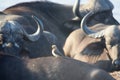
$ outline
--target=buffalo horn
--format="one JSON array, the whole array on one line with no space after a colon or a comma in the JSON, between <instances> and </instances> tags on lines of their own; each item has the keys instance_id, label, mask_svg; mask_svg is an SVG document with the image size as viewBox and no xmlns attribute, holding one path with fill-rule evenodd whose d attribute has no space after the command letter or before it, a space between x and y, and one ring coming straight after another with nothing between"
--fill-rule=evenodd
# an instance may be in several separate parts
<instances>
[{"instance_id":1,"label":"buffalo horn","mask_svg":"<svg viewBox=\"0 0 120 80\"><path fill-rule=\"evenodd\" d=\"M28 39L31 41L37 41L40 37L40 35L43 31L43 24L37 17L33 16L32 16L36 23L37 23L38 27L36 32L32 34L28 34L24 29L24 34L27 38Z\"/></svg>"},{"instance_id":2,"label":"buffalo horn","mask_svg":"<svg viewBox=\"0 0 120 80\"><path fill-rule=\"evenodd\" d=\"M74 2L73 11L74 15L81 18L81 16L79 10L80 4L80 0L76 0L75 4Z\"/></svg>"},{"instance_id":3,"label":"buffalo horn","mask_svg":"<svg viewBox=\"0 0 120 80\"><path fill-rule=\"evenodd\" d=\"M96 32L92 30L90 30L86 24L87 19L95 13L92 11L90 12L84 16L81 22L81 28L85 34L86 33L89 37L96 38L102 38L104 35L104 30L103 30Z\"/></svg>"}]
</instances>

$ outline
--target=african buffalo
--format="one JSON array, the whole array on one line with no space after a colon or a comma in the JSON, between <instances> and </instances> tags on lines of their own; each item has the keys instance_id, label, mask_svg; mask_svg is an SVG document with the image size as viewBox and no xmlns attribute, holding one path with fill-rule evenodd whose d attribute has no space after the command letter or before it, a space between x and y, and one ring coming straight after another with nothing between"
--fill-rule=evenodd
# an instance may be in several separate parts
<instances>
[{"instance_id":1,"label":"african buffalo","mask_svg":"<svg viewBox=\"0 0 120 80\"><path fill-rule=\"evenodd\" d=\"M108 73L89 64L72 59L63 57L44 57L32 59L28 59L24 60L20 58L14 56L6 55L0 55L0 80L115 80L115 79L111 77Z\"/></svg>"},{"instance_id":2,"label":"african buffalo","mask_svg":"<svg viewBox=\"0 0 120 80\"><path fill-rule=\"evenodd\" d=\"M18 4L14 6L10 7L6 9L2 12L0 12L0 41L1 41L0 50L4 51L4 53L7 53L18 56L22 56L22 57L27 55L31 58L42 56L48 56L53 55L48 53L51 53L51 45L57 45L60 51L63 52L62 48L62 44L64 43L66 37L66 33L63 33L61 29L60 29L64 20L68 20L70 18L69 16L73 17L74 16L72 12L72 6L68 6L54 3L50 2L44 2L39 1L35 2L31 2ZM38 40L34 41L31 41L23 37L25 36L18 33L20 33L19 28L21 27L27 34L31 34L35 32L37 26L35 22L31 16L32 15L34 15L35 16L43 22L44 26L43 26L46 31L41 31L40 35L37 36L41 36ZM55 36L51 33L53 33L58 36L57 37L59 41L59 42L57 41ZM13 31L9 31L10 30L4 27L9 27L10 29L11 30L13 29ZM41 51L47 54L39 54ZM5 30L4 32L1 28L5 28ZM11 47L11 44L13 44L15 45ZM18 28L18 30L14 30L16 28ZM4 26L1 24L5 24ZM49 32L45 32L47 31L51 31ZM40 24L41 26L43 25L41 24ZM20 27L17 26L20 25ZM14 35L14 36L11 35L15 34ZM71 14L66 14L69 13ZM21 53L23 54L18 54ZM12 28L13 26L14 28ZM41 28L40 30L42 30ZM9 33L6 33L7 32ZM10 39L12 40L9 40Z\"/></svg>"},{"instance_id":3,"label":"african buffalo","mask_svg":"<svg viewBox=\"0 0 120 80\"><path fill-rule=\"evenodd\" d=\"M0 19L2 19L2 21L0 21L0 51L8 54L17 56L22 57L27 56L31 58L46 56L52 56L51 51L52 50L51 46L56 44L57 46L57 39L55 35L47 31L44 31L44 27L42 23L38 18L34 16L32 19L32 17L30 18L32 22L28 22L28 24L27 21L25 17L17 15L6 15L2 14L4 15L0 15L1 18ZM45 54L40 54L40 52L47 53ZM33 25L29 24L31 23L35 24ZM35 30L37 26L37 30L35 32ZM29 32L25 31L28 30ZM25 21L26 23L24 23ZM62 49L61 50L62 52ZM20 54L21 53L23 54Z\"/></svg>"},{"instance_id":4,"label":"african buffalo","mask_svg":"<svg viewBox=\"0 0 120 80\"><path fill-rule=\"evenodd\" d=\"M73 7L73 12L75 16L76 17L72 19L65 22L64 25L66 28L74 30L79 28L79 24L84 16L89 12L91 11L95 12L89 20L87 24L88 26L89 24L89 27L98 23L108 24L112 24L110 25L114 24L118 25L119 24L117 20L114 19L112 11L114 7L112 3L108 0L88 0L88 3L84 4L81 4L80 6L80 0L76 0L76 1Z\"/></svg>"},{"instance_id":5,"label":"african buffalo","mask_svg":"<svg viewBox=\"0 0 120 80\"><path fill-rule=\"evenodd\" d=\"M118 23L113 17L112 13L113 5L107 0L100 0L95 3L100 4L100 6L99 8L95 6L94 5L96 0L94 1L89 0L91 4L87 4L80 6L80 14L79 11L77 11L79 8L79 4L80 0L77 0L77 1L74 7L70 5L71 6L67 5L59 4L46 1L29 2L23 3L18 4L10 7L4 10L3 12L6 14L11 14L20 15L26 18L27 21L28 22L32 22L29 18L28 16L34 15L43 21L44 26L45 30L49 31L50 32L51 32L56 35L61 45L63 46L64 42L65 42L66 38L70 33L70 32L74 30L73 28L69 28L66 26L69 22L70 19L74 18L77 14L83 15L81 16L83 17L86 13L87 15L87 11L90 11L94 9L94 7L97 8L96 13L94 16L94 20L93 18L90 22L90 24L94 24L99 22L109 24L118 24ZM71 21L69 26L74 25ZM22 23L22 24L26 22L26 21L24 21L20 23ZM86 7L86 6L90 6L91 7ZM80 25L76 26L79 27L79 26ZM73 12L72 11L73 8ZM72 13L74 12L74 14ZM74 15L75 13L76 15Z\"/></svg>"},{"instance_id":6,"label":"african buffalo","mask_svg":"<svg viewBox=\"0 0 120 80\"><path fill-rule=\"evenodd\" d=\"M66 21L74 17L72 10L72 6L69 6L55 3L47 1L37 1L35 2L31 2L21 3L10 7L4 10L3 12L8 15L8 14L17 15L24 16L22 17L26 18L27 22L32 22L30 18L29 20L29 16L33 15L37 17L42 21L44 25L44 29L47 31L51 32L56 35L60 43L60 45L64 46L63 45L64 43L67 35L70 33L69 30L65 30L63 27L63 26L62 22L63 24L65 20ZM20 23L25 24L26 21L23 21Z\"/></svg>"},{"instance_id":7,"label":"african buffalo","mask_svg":"<svg viewBox=\"0 0 120 80\"><path fill-rule=\"evenodd\" d=\"M118 25L108 25L102 24L100 23L88 28L87 24L87 20L89 20L89 17L93 15L95 13L91 11L82 19L81 24L81 29L78 29L72 32L67 39L63 49L64 49L65 55L81 61L87 62L92 64L93 63L94 63L99 67L106 70L106 71L119 70L120 70L120 35L120 26ZM93 30L90 30L91 29Z\"/></svg>"},{"instance_id":8,"label":"african buffalo","mask_svg":"<svg viewBox=\"0 0 120 80\"><path fill-rule=\"evenodd\" d=\"M11 38L16 39L16 36L17 36L18 40L17 38L16 42L12 42L12 43L16 43L18 42L20 47L21 45L24 52L25 51L31 55L31 57L35 55L39 55L39 52L42 51L48 51L45 53L47 53L51 52L48 45L44 45L47 44L49 44L49 42L55 41L53 35L52 40L51 39L51 37L48 37L49 35L54 34L56 35L59 41L60 42L56 41L57 45L58 43L58 48L62 51L61 47L64 43L67 36L72 30L66 29L65 28L63 25L64 22L70 20L68 19L74 18L74 15L72 11L72 6L68 6L45 1L45 2L39 1L35 2L31 2L21 3L10 7L4 10L3 13L0 14L0 30L1 30L2 24L5 24L4 20L5 21L13 21L15 25L13 26L17 28L17 26L18 24L22 26L20 27L23 27L23 30L27 31L25 32L31 34L35 32L36 28L36 24L32 18L31 19L31 15L33 15L35 16L43 22L45 30L46 30L53 33L46 33L44 34L48 35L47 38L48 42L40 37L41 39L38 40L34 42L30 42L25 38L23 39L21 35L19 36L16 35L15 34L16 33L20 34L19 33L19 29L18 31L17 29L15 33L14 32L10 32L10 34L4 33L4 34L0 36L5 40L4 43L8 43L6 41L10 42L9 41L9 35L10 35L14 34ZM13 52L16 55L20 55L18 54L21 50L17 48L15 48L19 45L14 44L17 46L7 49L1 49L7 52L12 54ZM109 20L116 23L116 21L113 17L112 15L108 16L112 19L107 19ZM111 7L110 7L104 9L108 12L109 10L111 13L112 9ZM4 25L7 27L13 25L13 23L12 22L8 24L10 25ZM79 12L77 11L79 6L79 5L75 8L74 12ZM6 32L9 32L8 28L7 30L6 28ZM1 36L6 36L7 35L7 37L5 37L5 38ZM31 53L36 53L32 55ZM10 27L13 29L15 28ZM41 36L45 37L44 35ZM48 49L49 50L46 50L44 49ZM4 32L4 31L0 31L2 32ZM109 7L109 2L108 5ZM102 19L101 21L103 21ZM17 24L15 24L16 22ZM12 41L14 41L13 39ZM101 9L100 10L101 12ZM23 44L25 45L22 45ZM4 48L4 45L3 46Z\"/></svg>"}]
</instances>

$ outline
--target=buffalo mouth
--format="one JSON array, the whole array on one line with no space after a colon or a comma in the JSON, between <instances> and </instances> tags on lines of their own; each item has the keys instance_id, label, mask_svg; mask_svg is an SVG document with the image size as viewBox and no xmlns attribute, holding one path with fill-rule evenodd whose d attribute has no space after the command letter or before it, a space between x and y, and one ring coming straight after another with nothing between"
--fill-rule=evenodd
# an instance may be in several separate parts
<instances>
[{"instance_id":1,"label":"buffalo mouth","mask_svg":"<svg viewBox=\"0 0 120 80\"><path fill-rule=\"evenodd\" d=\"M118 59L114 61L113 64L112 64L115 70L120 70L120 60Z\"/></svg>"},{"instance_id":2,"label":"buffalo mouth","mask_svg":"<svg viewBox=\"0 0 120 80\"><path fill-rule=\"evenodd\" d=\"M113 65L112 71L120 71L120 66L118 67L119 66L115 66Z\"/></svg>"}]
</instances>

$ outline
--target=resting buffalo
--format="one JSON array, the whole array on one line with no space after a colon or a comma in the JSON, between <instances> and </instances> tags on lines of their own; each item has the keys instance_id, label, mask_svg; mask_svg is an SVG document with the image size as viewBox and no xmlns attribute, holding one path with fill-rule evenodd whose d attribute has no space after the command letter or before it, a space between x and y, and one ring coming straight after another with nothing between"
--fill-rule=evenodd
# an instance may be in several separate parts
<instances>
[{"instance_id":1,"label":"resting buffalo","mask_svg":"<svg viewBox=\"0 0 120 80\"><path fill-rule=\"evenodd\" d=\"M87 25L87 20L89 20L90 16L91 16L95 13L94 12L90 12L82 19L81 24L81 29L78 29L72 32L67 39L65 45L64 44L64 49L65 55L73 58L78 60L90 63L94 63L99 67L108 71L116 70L120 70L120 35L120 26L118 25L108 25L102 24L100 23L93 26L89 29ZM91 29L93 30L90 30Z\"/></svg>"},{"instance_id":2,"label":"resting buffalo","mask_svg":"<svg viewBox=\"0 0 120 80\"><path fill-rule=\"evenodd\" d=\"M79 61L68 58L62 57L43 57L39 58L31 59L24 60L16 57L14 56L4 55L0 55L0 80L114 80L108 73L93 66L85 63L83 62L79 62Z\"/></svg>"},{"instance_id":3,"label":"resting buffalo","mask_svg":"<svg viewBox=\"0 0 120 80\"><path fill-rule=\"evenodd\" d=\"M28 56L31 58L39 57L44 56L48 56L52 55L51 52L52 48L50 47L54 44L58 45L57 44L57 39L55 35L47 31L44 31L44 27L42 23L38 18L34 16L32 19L32 17L30 18L29 16L29 20L31 20L31 22L27 22L26 18L22 16L16 15L6 15L4 14L0 16L0 19L2 19L2 21L0 21L0 51L8 54L17 56L21 57ZM40 54L40 52L47 53L45 54ZM33 23L33 25L30 24ZM61 50L62 52L62 49ZM23 54L20 54L21 53Z\"/></svg>"},{"instance_id":4,"label":"resting buffalo","mask_svg":"<svg viewBox=\"0 0 120 80\"><path fill-rule=\"evenodd\" d=\"M73 7L74 6L63 5L59 4L46 1L39 1L35 2L31 2L21 3L14 6L12 6L8 8L3 11L6 14L13 14L20 15L26 18L27 22L31 22L28 16L34 15L36 16L43 21L44 26L45 30L46 30L50 32L51 32L56 35L61 45L63 45L65 41L67 36L68 36L70 32L74 30L73 28L69 28L66 26L69 22L69 20L75 17L75 15L74 14L79 14L79 13L78 9L79 9L79 5L74 4L76 5ZM95 2L97 0L93 1L89 0L91 4L87 4L80 6L80 15L81 13L82 17L86 14L88 13L86 12L93 10L94 6L97 10L96 9L96 14L94 15L94 19L90 20L91 21L90 24L94 24L99 22L109 24L118 24L118 23L113 17L112 12L113 6L109 1L105 0L100 0L96 2L98 4L100 4L100 6L99 8L95 6ZM74 25L74 22L70 22L71 24L68 26ZM79 4L80 0L77 0L76 3ZM24 24L23 23L25 24L26 21L24 21L20 23ZM85 7L89 5L91 7ZM79 26L80 25L76 26L79 27ZM73 13L72 11L73 8ZM78 12L76 13L74 12Z\"/></svg>"},{"instance_id":5,"label":"resting buffalo","mask_svg":"<svg viewBox=\"0 0 120 80\"><path fill-rule=\"evenodd\" d=\"M45 2L42 2L42 1L37 1L37 2L28 2L28 3L21 3L21 4L17 4L17 5L10 7L4 10L3 13L2 12L0 13L1 16L0 16L1 17L0 20L1 22L0 23L1 25L0 25L0 30L2 30L1 27L3 27L2 24L5 24L5 22L3 22L7 20L7 21L13 21L13 22L16 22L14 23L15 25L13 26L17 28L17 26L18 24L21 25L21 27L23 27L24 30L26 31L26 33L28 33L31 34L35 32L36 29L36 26L35 27L36 24L33 19L31 18L31 15L33 15L35 16L43 22L45 30L49 31L49 32L51 32L56 35L59 41L59 42L56 43L58 44L58 48L60 49L61 47L64 44L64 42L67 36L70 33L71 30L68 29L65 29L65 27L63 26L63 24L65 21L68 21L69 19L74 18L73 12L72 12L72 6L66 6L66 5L56 4L57 3L47 2L45 1ZM35 53L34 55L38 55L41 50L44 51L44 50L40 49L43 48L43 49L49 49L48 47L44 47L44 46L48 46L44 44L48 44L49 43L44 40L44 39L42 39L42 37L40 37L41 39L38 40L34 42L29 42L29 41L28 42L26 38L24 39L20 37L23 37L20 35L20 36L15 35L17 33L19 34L19 30L16 30L15 34L14 32L10 32L10 34L9 35L6 33L3 34L3 36L6 36L7 35L7 37L5 37L5 39L4 39L4 37L1 36L1 38L3 38L4 40L5 40L4 43L8 43L9 42L9 38L10 36L8 36L14 34L14 36L12 36L13 39L15 39L15 40L12 40L12 41L15 41L16 40L16 42L12 42L12 43L19 43L19 46L21 46L22 45L23 50L24 50L30 53ZM15 55L18 55L18 53L22 50L18 49L18 48L16 48L18 45L16 45L17 46L9 49L7 48L8 50L5 49L4 51L8 52L8 53L11 53L11 54L14 53ZM111 22L116 22L112 15L110 15L110 17L111 19L110 20L111 20ZM111 7L110 8L107 8L105 10L109 11L110 10L111 13L112 8ZM74 12L76 12L78 10L79 5L77 7L76 6ZM6 25L4 27L6 26L7 27L10 25L10 26L14 24L11 22L9 23L9 25ZM52 40L50 38L52 37L46 37L50 39L50 41L48 40L50 43ZM9 32L9 30L7 28L5 32ZM45 50L45 51L47 51L48 53L51 52L49 50ZM16 40L16 36L17 36L18 39ZM49 33L45 33L50 35ZM4 32L4 31L1 31L1 32ZM30 56L32 57L33 55ZM15 24L17 22L17 24ZM13 27L12 29L14 29ZM23 46L22 44L24 44ZM44 45L43 47L42 45ZM61 51L63 50L61 49ZM17 53L15 53L16 51ZM8 41L8 42L5 41ZM22 41L22 43L21 42Z\"/></svg>"},{"instance_id":6,"label":"resting buffalo","mask_svg":"<svg viewBox=\"0 0 120 80\"><path fill-rule=\"evenodd\" d=\"M26 17L26 21L23 21L21 20L22 25L23 24L25 24L25 22L31 23L32 25L31 21L32 22L30 18L29 20L29 16L33 15L37 17L42 21L44 25L44 29L47 31L51 32L56 35L61 45L63 45L65 41L66 37L69 33L69 30L65 30L63 27L62 22L63 24L65 20L66 21L74 17L72 10L72 6L69 6L55 3L46 1L38 1L34 2L31 2L21 3L10 7L4 10L3 13L7 14L8 15L10 14L15 15L19 15L24 17L25 19ZM18 20L20 20L19 17Z\"/></svg>"},{"instance_id":7,"label":"resting buffalo","mask_svg":"<svg viewBox=\"0 0 120 80\"><path fill-rule=\"evenodd\" d=\"M114 19L112 11L114 7L112 3L108 0L88 0L88 3L86 4L81 4L80 6L80 0L76 0L76 1L73 7L73 12L75 16L76 17L72 19L65 22L64 25L66 28L74 30L79 28L79 24L84 16L89 12L91 11L95 12L89 20L87 24L88 26L89 24L89 27L98 23L109 24L114 24L118 25L119 23Z\"/></svg>"}]
</instances>

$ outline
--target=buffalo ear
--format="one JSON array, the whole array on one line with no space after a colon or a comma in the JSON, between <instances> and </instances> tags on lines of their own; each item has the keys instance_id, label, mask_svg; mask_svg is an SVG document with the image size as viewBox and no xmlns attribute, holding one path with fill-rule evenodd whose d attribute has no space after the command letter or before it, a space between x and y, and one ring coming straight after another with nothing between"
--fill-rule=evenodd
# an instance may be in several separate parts
<instances>
[{"instance_id":1,"label":"buffalo ear","mask_svg":"<svg viewBox=\"0 0 120 80\"><path fill-rule=\"evenodd\" d=\"M80 24L80 19L75 19L73 20L74 19L67 21L63 23L64 27L72 31L78 29Z\"/></svg>"}]
</instances>

